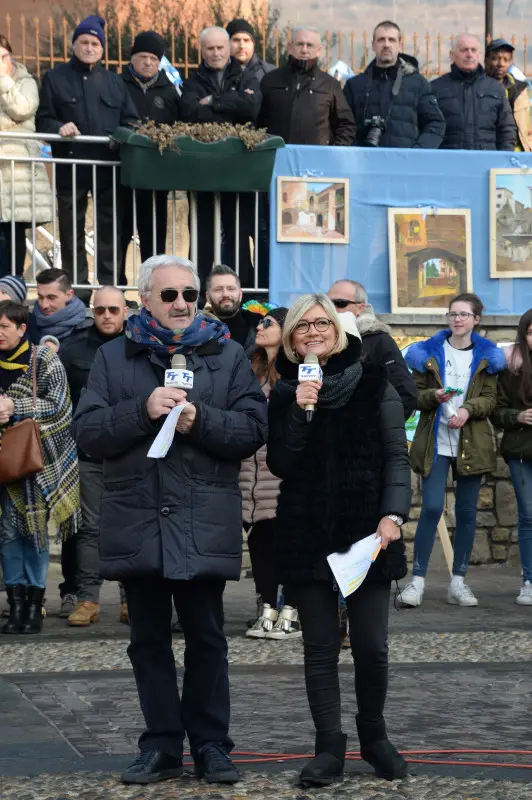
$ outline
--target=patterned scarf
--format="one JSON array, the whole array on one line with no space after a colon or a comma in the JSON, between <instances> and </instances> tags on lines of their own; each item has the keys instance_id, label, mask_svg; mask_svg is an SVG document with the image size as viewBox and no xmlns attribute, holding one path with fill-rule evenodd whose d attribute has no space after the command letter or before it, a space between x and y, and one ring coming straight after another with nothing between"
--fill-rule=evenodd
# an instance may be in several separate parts
<instances>
[{"instance_id":1,"label":"patterned scarf","mask_svg":"<svg viewBox=\"0 0 532 800\"><path fill-rule=\"evenodd\" d=\"M127 321L125 335L133 341L148 346L161 356L166 357L179 353L188 353L193 349L212 340L216 340L221 347L230 339L230 334L226 324L217 319L199 313L189 326L183 329L169 329L164 327L143 307L139 315L130 316Z\"/></svg>"},{"instance_id":2,"label":"patterned scarf","mask_svg":"<svg viewBox=\"0 0 532 800\"><path fill-rule=\"evenodd\" d=\"M26 372L28 368L30 359L30 345L28 337L24 336L18 346L12 351L3 352L0 355L4 357L0 359L0 391L7 391L11 385L17 380L20 375L19 371Z\"/></svg>"},{"instance_id":3,"label":"patterned scarf","mask_svg":"<svg viewBox=\"0 0 532 800\"><path fill-rule=\"evenodd\" d=\"M38 474L21 480L6 487L14 507L13 521L16 534L31 538L39 552L48 548L48 523L56 527L59 539L64 539L78 529L81 519L79 504L79 476L76 446L71 435L72 409L66 374L58 357L48 347L33 348L37 359L37 407L36 420L39 425L43 451L44 469ZM28 370L9 388L8 395L15 403L13 422L33 416L32 381L32 361Z\"/></svg>"}]
</instances>

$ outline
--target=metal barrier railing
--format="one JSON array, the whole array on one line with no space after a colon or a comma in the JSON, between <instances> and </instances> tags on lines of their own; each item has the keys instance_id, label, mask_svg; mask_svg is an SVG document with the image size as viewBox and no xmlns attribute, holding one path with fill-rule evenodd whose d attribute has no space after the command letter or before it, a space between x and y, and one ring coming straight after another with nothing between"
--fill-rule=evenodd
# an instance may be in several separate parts
<instances>
[{"instance_id":1,"label":"metal barrier railing","mask_svg":"<svg viewBox=\"0 0 532 800\"><path fill-rule=\"evenodd\" d=\"M133 290L137 288L141 249L146 253L146 238L152 246L149 255L157 255L157 246L163 235L167 254L190 256L203 278L213 264L230 263L241 278L243 291L267 294L267 248L259 247L267 238L260 194L255 192L253 214L250 214L249 197L242 204L240 196L215 193L209 199L213 210L205 215L205 193L168 192L166 203L167 224L164 232L164 197L161 204L161 193L153 191L146 207L146 197L150 192L125 189L120 183L120 162L117 158L92 160L50 157L44 153L40 156L0 156L0 175L3 185L3 196L10 198L9 229L10 273L20 272L22 254L17 251L16 223L26 223L26 251L24 255L24 271L29 286L35 286L37 272L51 266L65 268L75 289L91 289L103 283ZM71 143L114 147L110 137L85 136L63 137L58 134L0 132L0 140L35 141L39 143ZM17 167L20 163L30 167L30 187L27 195L32 219L16 221ZM42 165L47 172L51 197L51 220L37 222L36 189L38 165ZM212 242L212 261L206 262L205 244ZM266 263L261 275L263 286L259 285L259 261ZM0 267L5 268L5 257L0 242ZM145 222L146 210L151 216L151 232ZM132 232L131 238L124 239L124 232ZM141 212L142 233L137 223ZM81 224L84 229L84 238L79 229Z\"/></svg>"}]
</instances>

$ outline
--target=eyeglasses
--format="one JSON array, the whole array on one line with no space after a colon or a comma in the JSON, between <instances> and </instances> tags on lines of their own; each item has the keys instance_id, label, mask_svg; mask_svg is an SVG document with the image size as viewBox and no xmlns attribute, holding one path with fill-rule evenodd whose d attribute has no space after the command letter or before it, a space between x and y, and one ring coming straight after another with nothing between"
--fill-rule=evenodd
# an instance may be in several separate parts
<instances>
[{"instance_id":1,"label":"eyeglasses","mask_svg":"<svg viewBox=\"0 0 532 800\"><path fill-rule=\"evenodd\" d=\"M448 312L446 315L448 319L453 320L459 319L462 320L466 320L470 317L476 317L475 313L462 311L460 312Z\"/></svg>"},{"instance_id":2,"label":"eyeglasses","mask_svg":"<svg viewBox=\"0 0 532 800\"><path fill-rule=\"evenodd\" d=\"M262 319L257 323L257 327L261 326L266 330L272 326L273 325L278 325L277 321L270 317L265 317L267 318Z\"/></svg>"},{"instance_id":3,"label":"eyeglasses","mask_svg":"<svg viewBox=\"0 0 532 800\"><path fill-rule=\"evenodd\" d=\"M357 301L352 301L347 299L335 298L331 298L332 302L337 309L342 309L346 308L349 304L358 305L364 305L364 303Z\"/></svg>"},{"instance_id":4,"label":"eyeglasses","mask_svg":"<svg viewBox=\"0 0 532 800\"><path fill-rule=\"evenodd\" d=\"M197 289L187 288L181 291L174 288L167 288L160 291L160 299L165 303L173 303L178 297L181 294L186 303L193 303L197 301L200 292Z\"/></svg>"},{"instance_id":5,"label":"eyeglasses","mask_svg":"<svg viewBox=\"0 0 532 800\"><path fill-rule=\"evenodd\" d=\"M118 306L98 306L93 308L94 314L99 317L103 315L107 310L112 316L118 316L122 309Z\"/></svg>"},{"instance_id":6,"label":"eyeglasses","mask_svg":"<svg viewBox=\"0 0 532 800\"><path fill-rule=\"evenodd\" d=\"M310 322L303 320L298 323L294 328L294 332L299 335L303 335L307 333L310 329L311 324L317 332L323 332L327 331L332 323L332 320L325 318L320 318Z\"/></svg>"}]
</instances>

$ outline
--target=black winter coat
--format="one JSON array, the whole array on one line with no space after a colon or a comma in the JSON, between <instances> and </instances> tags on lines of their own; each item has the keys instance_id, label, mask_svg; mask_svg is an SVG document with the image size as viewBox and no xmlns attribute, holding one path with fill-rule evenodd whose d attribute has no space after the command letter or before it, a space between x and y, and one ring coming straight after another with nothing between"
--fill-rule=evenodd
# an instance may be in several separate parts
<instances>
[{"instance_id":1,"label":"black winter coat","mask_svg":"<svg viewBox=\"0 0 532 800\"><path fill-rule=\"evenodd\" d=\"M188 77L183 83L181 100L184 120L190 122L228 122L232 124L243 124L256 121L261 102L261 96L258 80L246 70L243 71L239 62L231 58L222 78L221 84L218 83L216 71L202 63L195 73ZM201 105L198 101L210 95L214 98L210 105ZM244 90L251 90L251 94Z\"/></svg>"},{"instance_id":2,"label":"black winter coat","mask_svg":"<svg viewBox=\"0 0 532 800\"><path fill-rule=\"evenodd\" d=\"M79 447L91 457L103 459L103 489L100 524L100 561L102 577L112 579L148 576L180 580L199 578L238 579L240 575L242 542L242 503L238 483L240 460L250 456L265 443L267 435L267 409L265 397L241 347L230 340L222 347L216 342L209 342L187 356L187 367L194 372L194 387L187 395L197 408L196 420L189 434L176 434L166 458L149 460L147 453L164 420L153 422L147 414L146 402L153 390L164 383L164 370L169 367L169 359L161 359L150 349L121 337L99 349L75 416L74 433Z\"/></svg>"},{"instance_id":3,"label":"black winter coat","mask_svg":"<svg viewBox=\"0 0 532 800\"><path fill-rule=\"evenodd\" d=\"M381 136L380 147L425 148L438 149L445 133L445 121L432 90L431 85L405 57L401 57L395 66L389 69L377 68L374 60L363 73L348 80L344 88L344 93L355 118L357 129L356 144L365 145L366 130L365 121L375 116L379 116L387 120L387 129ZM392 97L392 89L398 77L400 72L399 92Z\"/></svg>"},{"instance_id":4,"label":"black winter coat","mask_svg":"<svg viewBox=\"0 0 532 800\"><path fill-rule=\"evenodd\" d=\"M245 69L245 71L249 76L254 78L260 84L264 76L276 69L276 66L261 59L255 53Z\"/></svg>"},{"instance_id":5,"label":"black winter coat","mask_svg":"<svg viewBox=\"0 0 532 800\"><path fill-rule=\"evenodd\" d=\"M246 310L241 309L234 317L224 320L229 329L232 339L241 345L250 359L256 348L255 342L256 340L256 331L259 321L263 319L262 315Z\"/></svg>"},{"instance_id":6,"label":"black winter coat","mask_svg":"<svg viewBox=\"0 0 532 800\"><path fill-rule=\"evenodd\" d=\"M514 151L517 134L512 112L503 86L494 79L486 75L484 69L479 65L474 73L467 73L460 70L453 64L450 72L432 82L432 87L446 121L446 132L440 148L447 149Z\"/></svg>"},{"instance_id":7,"label":"black winter coat","mask_svg":"<svg viewBox=\"0 0 532 800\"><path fill-rule=\"evenodd\" d=\"M164 70L160 70L156 83L144 90L132 74L128 65L122 73L121 77L124 82L136 109L138 118L144 120L152 120L158 124L171 124L181 119L181 108L180 99L173 84L169 80Z\"/></svg>"},{"instance_id":8,"label":"black winter coat","mask_svg":"<svg viewBox=\"0 0 532 800\"><path fill-rule=\"evenodd\" d=\"M333 579L325 557L333 552L344 552L355 542L375 532L382 517L391 512L407 519L411 502L410 471L402 405L396 392L386 380L384 369L364 364L362 378L348 403L340 409L316 409L311 423L307 424L305 414L296 404L293 393L285 391L279 381L271 392L269 403L269 433L267 462L272 473L282 478L277 513L277 551L280 582L297 582ZM403 539L390 544L378 557L367 578L385 582L404 577L407 571ZM359 356L360 348L351 337L348 350L332 357L324 368L324 375L340 373ZM281 352L276 365L282 378L297 381L297 365L291 364Z\"/></svg>"},{"instance_id":9,"label":"black winter coat","mask_svg":"<svg viewBox=\"0 0 532 800\"><path fill-rule=\"evenodd\" d=\"M388 333L381 331L371 332L362 336L363 348L367 362L376 365L384 367L389 381L397 392L402 402L405 420L409 418L415 411L417 407L417 398L418 394L416 384L396 343Z\"/></svg>"},{"instance_id":10,"label":"black winter coat","mask_svg":"<svg viewBox=\"0 0 532 800\"><path fill-rule=\"evenodd\" d=\"M138 119L138 114L121 77L107 70L100 61L91 68L73 56L68 63L58 65L46 72L42 83L39 106L36 115L36 132L56 134L65 123L73 122L83 135L102 136L111 136L118 126L133 125ZM92 160L118 160L118 154L105 145L82 144L68 141L51 144L53 157ZM70 187L72 178L71 165L57 166L57 186ZM88 168L77 169L77 183L79 187L90 187L92 183L92 170ZM99 171L110 183L112 170L106 168Z\"/></svg>"},{"instance_id":11,"label":"black winter coat","mask_svg":"<svg viewBox=\"0 0 532 800\"><path fill-rule=\"evenodd\" d=\"M339 82L324 72L316 65L308 72L296 71L290 61L288 64L267 74L261 82L262 104L258 120L258 127L265 127L271 135L280 135L287 144L314 145L352 145L355 139L356 129L353 116L345 98Z\"/></svg>"}]
</instances>

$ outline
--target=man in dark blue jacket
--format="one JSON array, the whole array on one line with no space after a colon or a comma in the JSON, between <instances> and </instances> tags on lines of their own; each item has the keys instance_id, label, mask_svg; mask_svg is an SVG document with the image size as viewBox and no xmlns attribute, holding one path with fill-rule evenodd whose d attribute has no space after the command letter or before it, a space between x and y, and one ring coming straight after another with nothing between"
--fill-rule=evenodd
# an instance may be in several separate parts
<instances>
[{"instance_id":1,"label":"man in dark blue jacket","mask_svg":"<svg viewBox=\"0 0 532 800\"><path fill-rule=\"evenodd\" d=\"M464 34L457 37L451 51L452 66L450 72L432 82L433 89L446 121L446 131L441 147L445 149L486 150L500 150L513 151L516 140L516 129L511 108L505 93L504 87L493 78L487 76L484 69L480 64L481 52L480 43L476 35Z\"/></svg>"},{"instance_id":2,"label":"man in dark blue jacket","mask_svg":"<svg viewBox=\"0 0 532 800\"><path fill-rule=\"evenodd\" d=\"M438 149L443 138L445 127L445 122L429 82L419 74L417 60L400 52L401 33L399 27L391 21L384 21L375 27L372 44L376 57L363 73L348 80L344 88L344 93L355 118L357 129L356 144L366 146Z\"/></svg>"},{"instance_id":3,"label":"man in dark blue jacket","mask_svg":"<svg viewBox=\"0 0 532 800\"><path fill-rule=\"evenodd\" d=\"M89 16L75 28L72 43L73 56L68 63L57 65L45 74L41 89L39 107L36 116L36 128L38 132L60 134L67 141L52 144L52 154L58 158L83 159L89 162L119 159L105 144L78 144L71 138L79 135L110 136L119 125L132 125L139 117L121 78L105 69L101 61L105 47L104 20L98 16ZM93 184L93 169L91 163L86 167L77 167L74 198L72 188L72 165L58 165L56 174L62 265L74 284L88 284L88 268L85 247L85 219L89 191L94 195L97 214L97 272L96 283L115 285L114 268L120 269L120 204L113 201L113 168L102 166L96 170L96 188ZM77 292L88 304L91 291ZM73 234L74 217L76 225L76 243ZM115 234L118 246L114 247Z\"/></svg>"},{"instance_id":4,"label":"man in dark blue jacket","mask_svg":"<svg viewBox=\"0 0 532 800\"><path fill-rule=\"evenodd\" d=\"M253 76L260 83L265 74L276 69L275 65L269 63L264 60L259 58L255 50L255 32L250 23L243 19L238 18L233 20L226 26L226 30L230 38L230 55L239 62L243 71L246 71L249 76Z\"/></svg>"},{"instance_id":5,"label":"man in dark blue jacket","mask_svg":"<svg viewBox=\"0 0 532 800\"><path fill-rule=\"evenodd\" d=\"M234 745L229 737L229 695L226 639L223 632L223 593L226 580L240 579L242 538L241 496L238 485L240 460L254 454L267 438L267 414L265 398L242 347L231 340L224 322L196 313L200 278L191 262L171 256L154 256L142 264L139 280L143 308L139 315L129 316L125 336L104 345L98 350L86 389L78 404L74 425L77 444L90 457L103 459L103 489L100 525L100 562L102 578L123 580L128 606L131 630L130 655L146 725L139 742L140 756L122 775L123 782L143 784L181 775L184 736L188 737L197 775L210 782L233 783L240 777L227 754ZM185 672L180 700L171 642L172 595L185 636ZM171 360L177 353L185 356L188 370L194 373L193 388L186 392L169 384ZM169 414L180 405L181 409L166 455L148 454Z\"/></svg>"}]
</instances>

